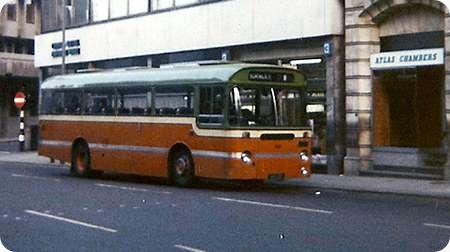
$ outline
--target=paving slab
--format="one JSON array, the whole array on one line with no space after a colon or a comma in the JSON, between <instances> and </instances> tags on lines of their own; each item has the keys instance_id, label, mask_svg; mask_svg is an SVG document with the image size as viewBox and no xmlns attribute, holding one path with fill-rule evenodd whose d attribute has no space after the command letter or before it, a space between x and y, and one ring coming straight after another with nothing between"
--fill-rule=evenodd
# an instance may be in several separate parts
<instances>
[{"instance_id":1,"label":"paving slab","mask_svg":"<svg viewBox=\"0 0 450 252\"><path fill-rule=\"evenodd\" d=\"M274 182L278 184L284 184L302 187L308 187L343 190L366 192L383 193L388 193L409 195L422 196L437 197L450 198L450 181L438 180L407 179L401 178L379 177L349 176L341 176L321 174L313 174L310 178L304 179L292 179L279 182Z\"/></svg>"},{"instance_id":2,"label":"paving slab","mask_svg":"<svg viewBox=\"0 0 450 252\"><path fill-rule=\"evenodd\" d=\"M35 152L14 152L0 151L0 162L15 162L37 164L50 164L50 159L46 157L40 156Z\"/></svg>"}]
</instances>

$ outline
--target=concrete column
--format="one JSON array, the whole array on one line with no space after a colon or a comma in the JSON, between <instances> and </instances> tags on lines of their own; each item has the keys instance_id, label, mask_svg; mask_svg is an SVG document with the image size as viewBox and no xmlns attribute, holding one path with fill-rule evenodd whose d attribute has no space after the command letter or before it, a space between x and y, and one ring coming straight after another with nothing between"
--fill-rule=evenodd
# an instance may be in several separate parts
<instances>
[{"instance_id":1,"label":"concrete column","mask_svg":"<svg viewBox=\"0 0 450 252\"><path fill-rule=\"evenodd\" d=\"M39 35L40 33L41 35L42 23L42 16L41 11L42 13L41 1L35 1L34 9L35 19L35 34Z\"/></svg>"},{"instance_id":2,"label":"concrete column","mask_svg":"<svg viewBox=\"0 0 450 252\"><path fill-rule=\"evenodd\" d=\"M20 0L16 1L16 11L17 29L17 33L19 37L23 36L24 26L25 25L26 13L24 6L25 6L24 1L25 0Z\"/></svg>"},{"instance_id":3,"label":"concrete column","mask_svg":"<svg viewBox=\"0 0 450 252\"><path fill-rule=\"evenodd\" d=\"M344 71L344 40L343 36L336 36L329 41L332 45L332 55L326 59L326 89L327 119L327 163L328 173L336 175L343 173L343 161L345 154L345 94Z\"/></svg>"}]
</instances>

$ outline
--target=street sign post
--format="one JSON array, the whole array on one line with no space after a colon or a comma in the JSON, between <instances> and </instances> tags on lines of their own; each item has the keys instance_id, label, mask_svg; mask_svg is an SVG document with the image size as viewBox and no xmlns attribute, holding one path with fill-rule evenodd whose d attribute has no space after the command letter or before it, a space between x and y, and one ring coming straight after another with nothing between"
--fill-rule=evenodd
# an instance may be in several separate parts
<instances>
[{"instance_id":1,"label":"street sign post","mask_svg":"<svg viewBox=\"0 0 450 252\"><path fill-rule=\"evenodd\" d=\"M26 102L26 95L22 92L17 92L14 98L14 103L17 108L20 109L20 121L19 126L20 130L19 139L19 147L21 152L23 152L25 148L25 132L24 117L24 113L23 109L22 109Z\"/></svg>"}]
</instances>

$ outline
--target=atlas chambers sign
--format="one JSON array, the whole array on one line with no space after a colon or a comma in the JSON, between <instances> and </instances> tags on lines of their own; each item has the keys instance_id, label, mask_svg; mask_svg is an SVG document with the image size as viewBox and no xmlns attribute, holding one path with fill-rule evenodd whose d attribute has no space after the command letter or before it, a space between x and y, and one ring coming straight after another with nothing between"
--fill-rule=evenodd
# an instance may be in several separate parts
<instances>
[{"instance_id":1,"label":"atlas chambers sign","mask_svg":"<svg viewBox=\"0 0 450 252\"><path fill-rule=\"evenodd\" d=\"M437 48L435 49L428 49L405 51L399 51L376 54L371 55L370 60L370 65L373 70L391 69L400 68L404 68L420 66L444 65L444 48Z\"/></svg>"}]
</instances>

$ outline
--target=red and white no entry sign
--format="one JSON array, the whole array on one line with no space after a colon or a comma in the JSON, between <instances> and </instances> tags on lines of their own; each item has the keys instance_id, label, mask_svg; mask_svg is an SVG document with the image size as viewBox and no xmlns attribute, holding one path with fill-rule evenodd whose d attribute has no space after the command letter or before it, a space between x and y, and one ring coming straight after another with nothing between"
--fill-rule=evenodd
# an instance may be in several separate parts
<instances>
[{"instance_id":1,"label":"red and white no entry sign","mask_svg":"<svg viewBox=\"0 0 450 252\"><path fill-rule=\"evenodd\" d=\"M24 93L22 92L17 92L14 98L14 102L16 107L20 109L24 106L26 101L25 97L26 97Z\"/></svg>"}]
</instances>

